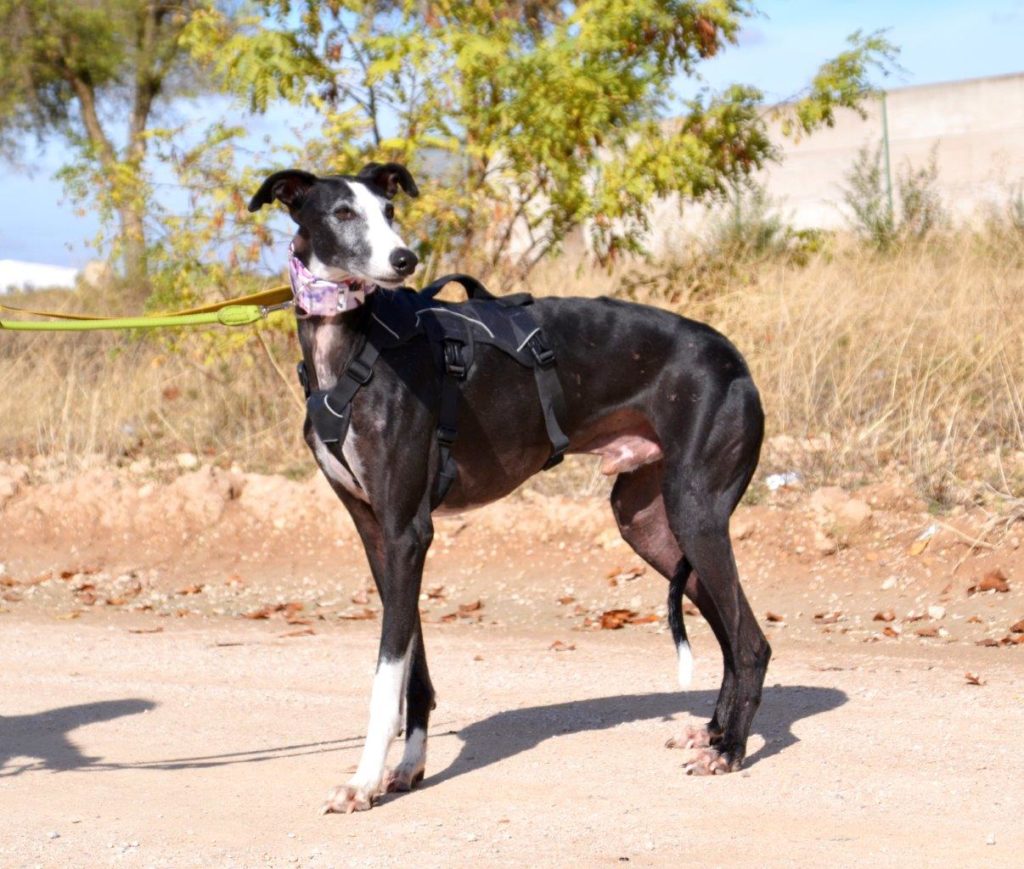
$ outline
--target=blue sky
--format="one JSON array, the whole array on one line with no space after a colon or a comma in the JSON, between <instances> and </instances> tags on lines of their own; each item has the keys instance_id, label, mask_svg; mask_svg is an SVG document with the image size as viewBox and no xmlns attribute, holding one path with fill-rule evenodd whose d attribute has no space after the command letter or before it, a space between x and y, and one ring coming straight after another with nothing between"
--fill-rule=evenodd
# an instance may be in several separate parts
<instances>
[{"instance_id":1,"label":"blue sky","mask_svg":"<svg viewBox=\"0 0 1024 869\"><path fill-rule=\"evenodd\" d=\"M856 30L889 29L888 38L901 48L900 63L904 70L880 83L889 88L1019 72L1024 72L1024 0L816 0L764 0L758 4L761 15L747 23L739 44L700 67L708 85L716 89L734 82L758 85L772 102L793 96L804 87L820 62L842 49L846 36ZM0 259L13 258L62 265L80 265L97 254L88 244L98 229L94 215L76 216L53 175L67 156L60 146L54 143L38 154L30 145L23 160L31 171L5 166L0 179ZM199 121L211 120L224 112L224 100L203 100L187 108L187 114ZM272 112L269 116L252 120L253 134L287 135L284 124L277 123L285 114Z\"/></svg>"}]
</instances>

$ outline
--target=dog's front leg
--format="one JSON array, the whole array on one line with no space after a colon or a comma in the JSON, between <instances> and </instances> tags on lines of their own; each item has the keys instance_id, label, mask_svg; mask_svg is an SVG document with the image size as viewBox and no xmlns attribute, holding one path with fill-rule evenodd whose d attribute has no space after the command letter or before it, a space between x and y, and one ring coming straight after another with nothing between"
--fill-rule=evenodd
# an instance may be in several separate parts
<instances>
[{"instance_id":1,"label":"dog's front leg","mask_svg":"<svg viewBox=\"0 0 1024 869\"><path fill-rule=\"evenodd\" d=\"M358 523L383 606L382 632L376 672L372 688L370 716L364 748L356 773L347 783L332 790L323 807L323 813L367 810L388 785L385 780L388 749L401 729L403 706L419 642L418 601L425 557L432 535L429 513L410 522L400 531L383 526L367 527L362 520Z\"/></svg>"}]
</instances>

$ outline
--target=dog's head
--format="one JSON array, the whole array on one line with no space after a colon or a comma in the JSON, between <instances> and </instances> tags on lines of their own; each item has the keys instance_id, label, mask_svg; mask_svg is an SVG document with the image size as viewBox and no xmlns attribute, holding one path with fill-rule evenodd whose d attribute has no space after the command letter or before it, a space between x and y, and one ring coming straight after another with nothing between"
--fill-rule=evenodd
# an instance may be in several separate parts
<instances>
[{"instance_id":1,"label":"dog's head","mask_svg":"<svg viewBox=\"0 0 1024 869\"><path fill-rule=\"evenodd\" d=\"M410 196L418 197L418 189L409 171L398 163L370 163L355 176L317 176L301 170L286 170L270 175L250 201L249 210L253 213L276 199L286 205L293 220L298 224L301 243L296 245L296 254L316 277L334 281L355 277L385 287L399 286L416 268L419 260L393 229L394 207L391 201L400 189Z\"/></svg>"}]
</instances>

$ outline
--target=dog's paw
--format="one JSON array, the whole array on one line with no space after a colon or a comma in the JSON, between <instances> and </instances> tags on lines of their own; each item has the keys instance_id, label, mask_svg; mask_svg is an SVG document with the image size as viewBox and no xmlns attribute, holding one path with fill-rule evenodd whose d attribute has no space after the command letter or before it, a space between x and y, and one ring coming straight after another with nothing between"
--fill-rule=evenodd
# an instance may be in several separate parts
<instances>
[{"instance_id":1,"label":"dog's paw","mask_svg":"<svg viewBox=\"0 0 1024 869\"><path fill-rule=\"evenodd\" d=\"M688 726L677 736L669 738L664 745L668 748L675 749L699 749L709 747L715 741L715 737L707 727Z\"/></svg>"},{"instance_id":2,"label":"dog's paw","mask_svg":"<svg viewBox=\"0 0 1024 869\"><path fill-rule=\"evenodd\" d=\"M387 771L384 781L384 789L385 793L408 792L424 779L424 769L422 765L417 766L401 763L396 767Z\"/></svg>"},{"instance_id":3,"label":"dog's paw","mask_svg":"<svg viewBox=\"0 0 1024 869\"><path fill-rule=\"evenodd\" d=\"M723 752L713 747L703 747L698 750L690 761L684 764L684 770L687 775L705 776L710 775L720 775L739 770L742 764L742 759L738 758L734 759L728 752Z\"/></svg>"},{"instance_id":4,"label":"dog's paw","mask_svg":"<svg viewBox=\"0 0 1024 869\"><path fill-rule=\"evenodd\" d=\"M374 793L352 785L342 785L334 788L330 791L325 802L321 807L320 814L338 813L349 814L353 812L369 810L373 806Z\"/></svg>"}]
</instances>

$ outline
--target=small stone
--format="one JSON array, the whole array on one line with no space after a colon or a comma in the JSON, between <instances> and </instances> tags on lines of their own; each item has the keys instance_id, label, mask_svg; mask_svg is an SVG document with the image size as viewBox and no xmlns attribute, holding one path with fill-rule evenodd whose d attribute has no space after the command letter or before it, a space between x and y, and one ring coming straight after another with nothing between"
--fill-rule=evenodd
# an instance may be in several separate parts
<instances>
[{"instance_id":1,"label":"small stone","mask_svg":"<svg viewBox=\"0 0 1024 869\"><path fill-rule=\"evenodd\" d=\"M198 457L194 453L184 452L176 455L175 460L178 466L184 470L193 470L199 467L200 462Z\"/></svg>"},{"instance_id":2,"label":"small stone","mask_svg":"<svg viewBox=\"0 0 1024 869\"><path fill-rule=\"evenodd\" d=\"M996 845L996 838L994 833L989 833L986 839L986 845Z\"/></svg>"},{"instance_id":3,"label":"small stone","mask_svg":"<svg viewBox=\"0 0 1024 869\"><path fill-rule=\"evenodd\" d=\"M814 550L821 555L830 555L835 553L838 548L837 542L821 531L817 530L814 536Z\"/></svg>"},{"instance_id":4,"label":"small stone","mask_svg":"<svg viewBox=\"0 0 1024 869\"><path fill-rule=\"evenodd\" d=\"M938 605L932 605L928 607L927 612L929 617L934 620L940 620L945 617L946 611L945 607Z\"/></svg>"},{"instance_id":5,"label":"small stone","mask_svg":"<svg viewBox=\"0 0 1024 869\"><path fill-rule=\"evenodd\" d=\"M52 839L56 839L60 837L60 836L59 832L55 831L51 831L47 833L48 838L52 840Z\"/></svg>"},{"instance_id":6,"label":"small stone","mask_svg":"<svg viewBox=\"0 0 1024 869\"><path fill-rule=\"evenodd\" d=\"M837 511L837 519L846 529L853 530L863 528L871 519L873 512L870 506L864 501L857 499L851 499L840 505Z\"/></svg>"}]
</instances>

